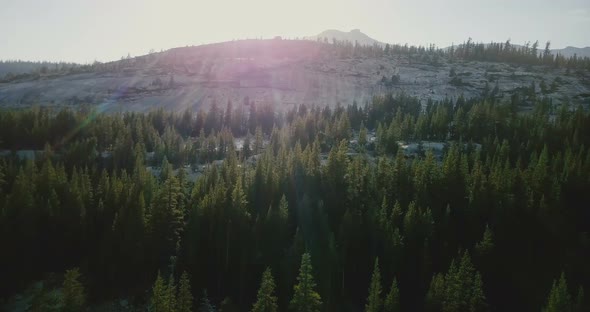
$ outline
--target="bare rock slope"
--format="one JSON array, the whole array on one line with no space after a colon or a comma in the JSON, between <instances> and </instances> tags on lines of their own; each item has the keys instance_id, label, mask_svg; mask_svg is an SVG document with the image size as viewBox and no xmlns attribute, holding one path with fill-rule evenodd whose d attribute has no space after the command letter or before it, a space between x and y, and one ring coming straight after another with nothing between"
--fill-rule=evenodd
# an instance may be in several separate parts
<instances>
[{"instance_id":1,"label":"bare rock slope","mask_svg":"<svg viewBox=\"0 0 590 312\"><path fill-rule=\"evenodd\" d=\"M507 98L513 93L535 84L537 94L551 98L558 102L564 101L588 103L590 96L589 73L566 74L565 70L531 66L526 67L497 63L473 62L449 62L443 58L433 62L427 62L415 57L396 55L344 53L330 44L304 40L275 40L246 40L172 49L167 51L94 66L85 73L40 75L34 79L21 79L0 84L0 106L17 108L37 105L46 106L75 106L83 104L97 105L103 111L146 111L161 107L171 110L179 111L189 108L194 110L208 106L214 101L224 105L228 101L241 104L247 98L249 102L269 103L285 108L303 103L322 105L350 104L354 101L362 105L374 96L391 92L402 92L425 99L432 98L436 100L458 96L473 97L492 90L497 85L498 96ZM542 94L541 82L554 88Z\"/></svg>"}]
</instances>

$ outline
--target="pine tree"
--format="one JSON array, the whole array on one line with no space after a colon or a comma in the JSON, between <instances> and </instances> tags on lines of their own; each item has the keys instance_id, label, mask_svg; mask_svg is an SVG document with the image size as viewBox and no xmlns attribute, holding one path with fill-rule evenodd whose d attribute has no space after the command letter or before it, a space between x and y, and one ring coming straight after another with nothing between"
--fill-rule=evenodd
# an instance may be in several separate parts
<instances>
[{"instance_id":1,"label":"pine tree","mask_svg":"<svg viewBox=\"0 0 590 312\"><path fill-rule=\"evenodd\" d=\"M263 135L262 128L259 126L258 126L255 131L255 136L254 145L252 149L254 154L259 154L262 152L263 146L264 137Z\"/></svg>"},{"instance_id":2,"label":"pine tree","mask_svg":"<svg viewBox=\"0 0 590 312\"><path fill-rule=\"evenodd\" d=\"M470 310L473 311L486 311L487 307L486 300L483 290L483 283L480 275L474 268L469 255L467 251L465 251L458 265L454 259L444 279L445 289L444 294L444 298L442 302L442 310L446 312Z\"/></svg>"},{"instance_id":3,"label":"pine tree","mask_svg":"<svg viewBox=\"0 0 590 312\"><path fill-rule=\"evenodd\" d=\"M154 312L170 312L169 301L170 303L169 296L168 288L165 282L161 275L159 271L152 290L151 307Z\"/></svg>"},{"instance_id":4,"label":"pine tree","mask_svg":"<svg viewBox=\"0 0 590 312\"><path fill-rule=\"evenodd\" d=\"M166 299L168 300L167 305L168 311L172 312L176 312L175 309L177 305L176 302L176 287L174 278L173 274L170 274L166 290L167 294L166 295Z\"/></svg>"},{"instance_id":5,"label":"pine tree","mask_svg":"<svg viewBox=\"0 0 590 312\"><path fill-rule=\"evenodd\" d=\"M384 195L381 204L381 208L378 213L377 218L377 223L383 231L384 231L388 230L390 223L388 213L387 195Z\"/></svg>"},{"instance_id":6,"label":"pine tree","mask_svg":"<svg viewBox=\"0 0 590 312\"><path fill-rule=\"evenodd\" d=\"M547 303L542 312L557 312L572 311L572 299L568 291L565 276L566 275L562 272L559 280L554 280L553 285L548 298Z\"/></svg>"},{"instance_id":7,"label":"pine tree","mask_svg":"<svg viewBox=\"0 0 590 312\"><path fill-rule=\"evenodd\" d=\"M304 253L302 257L299 275L297 278L298 282L294 287L294 294L290 304L290 309L295 312L319 312L322 304L321 297L315 290L316 285L314 281L312 271L311 258L309 253Z\"/></svg>"},{"instance_id":8,"label":"pine tree","mask_svg":"<svg viewBox=\"0 0 590 312\"><path fill-rule=\"evenodd\" d=\"M401 207L400 201L396 201L393 208L391 215L391 221L393 225L397 228L401 228L404 218L403 211Z\"/></svg>"},{"instance_id":9,"label":"pine tree","mask_svg":"<svg viewBox=\"0 0 590 312\"><path fill-rule=\"evenodd\" d=\"M166 156L165 155L162 161L161 168L160 179L163 181L173 176L173 168L171 164L169 162Z\"/></svg>"},{"instance_id":10,"label":"pine tree","mask_svg":"<svg viewBox=\"0 0 590 312\"><path fill-rule=\"evenodd\" d=\"M477 272L474 277L470 300L469 304L469 308L470 312L483 312L487 311L487 307L486 298L483 292L483 283L481 277L481 275Z\"/></svg>"},{"instance_id":11,"label":"pine tree","mask_svg":"<svg viewBox=\"0 0 590 312\"><path fill-rule=\"evenodd\" d=\"M231 100L228 100L228 101L225 112L224 119L224 126L232 130L232 120L233 106Z\"/></svg>"},{"instance_id":12,"label":"pine tree","mask_svg":"<svg viewBox=\"0 0 590 312\"><path fill-rule=\"evenodd\" d=\"M363 148L366 146L367 142L367 130L365 127L363 122L361 122L359 133L358 143L361 148Z\"/></svg>"},{"instance_id":13,"label":"pine tree","mask_svg":"<svg viewBox=\"0 0 590 312\"><path fill-rule=\"evenodd\" d=\"M374 264L374 268L369 289L369 293L365 307L365 312L377 312L381 310L382 303L381 294L381 276L379 267L378 258L377 257Z\"/></svg>"},{"instance_id":14,"label":"pine tree","mask_svg":"<svg viewBox=\"0 0 590 312\"><path fill-rule=\"evenodd\" d=\"M175 253L183 228L184 217L181 205L182 194L180 186L176 177L172 176L165 180L152 201L149 222L149 227L153 246L158 255L158 257L162 263L169 260L169 257Z\"/></svg>"},{"instance_id":15,"label":"pine tree","mask_svg":"<svg viewBox=\"0 0 590 312\"><path fill-rule=\"evenodd\" d=\"M444 298L446 290L445 279L443 274L439 273L432 277L429 289L426 296L425 305L425 311L432 312L436 312L441 311Z\"/></svg>"},{"instance_id":16,"label":"pine tree","mask_svg":"<svg viewBox=\"0 0 590 312\"><path fill-rule=\"evenodd\" d=\"M549 42L551 41L547 41L543 53L543 62L547 65L551 64L552 60L552 56L550 48L551 43Z\"/></svg>"},{"instance_id":17,"label":"pine tree","mask_svg":"<svg viewBox=\"0 0 590 312\"><path fill-rule=\"evenodd\" d=\"M401 311L400 302L400 296L398 287L397 282L398 281L394 278L389 292L384 302L384 312L399 312Z\"/></svg>"},{"instance_id":18,"label":"pine tree","mask_svg":"<svg viewBox=\"0 0 590 312\"><path fill-rule=\"evenodd\" d=\"M531 51L531 55L536 61L537 56L538 56L537 54L539 43L538 41L535 41L532 46Z\"/></svg>"},{"instance_id":19,"label":"pine tree","mask_svg":"<svg viewBox=\"0 0 590 312\"><path fill-rule=\"evenodd\" d=\"M55 312L62 311L60 304L60 297L55 294L55 292L52 292L44 288L44 283L40 283L34 287L34 288L28 312Z\"/></svg>"},{"instance_id":20,"label":"pine tree","mask_svg":"<svg viewBox=\"0 0 590 312\"><path fill-rule=\"evenodd\" d=\"M242 180L240 176L237 181L235 185L231 194L231 201L233 209L235 209L237 213L242 214L247 214L246 209L248 202L242 186Z\"/></svg>"},{"instance_id":21,"label":"pine tree","mask_svg":"<svg viewBox=\"0 0 590 312\"><path fill-rule=\"evenodd\" d=\"M286 222L288 217L289 210L288 207L288 203L284 194L283 194L280 200L279 204L278 215L280 219L282 222Z\"/></svg>"},{"instance_id":22,"label":"pine tree","mask_svg":"<svg viewBox=\"0 0 590 312\"><path fill-rule=\"evenodd\" d=\"M251 137L250 133L248 132L244 139L242 149L242 154L245 160L246 159L251 156L251 148L250 150L251 141L250 137Z\"/></svg>"},{"instance_id":23,"label":"pine tree","mask_svg":"<svg viewBox=\"0 0 590 312\"><path fill-rule=\"evenodd\" d=\"M492 231L490 229L486 224L486 228L484 232L482 240L476 244L475 249L478 255L481 256L485 256L492 252L493 248L494 248L493 235Z\"/></svg>"},{"instance_id":24,"label":"pine tree","mask_svg":"<svg viewBox=\"0 0 590 312\"><path fill-rule=\"evenodd\" d=\"M252 312L276 312L278 309L277 301L278 301L277 297L274 294L275 287L275 283L270 268L267 268L264 272L262 278L261 284L258 291L257 300L253 306Z\"/></svg>"},{"instance_id":25,"label":"pine tree","mask_svg":"<svg viewBox=\"0 0 590 312\"><path fill-rule=\"evenodd\" d=\"M180 279L179 283L179 287L178 294L176 302L176 312L191 312L192 310L193 298L191 290L190 281L187 272L183 272Z\"/></svg>"},{"instance_id":26,"label":"pine tree","mask_svg":"<svg viewBox=\"0 0 590 312\"><path fill-rule=\"evenodd\" d=\"M84 289L83 285L79 282L80 277L80 273L78 268L74 268L65 272L63 285L63 296L62 301L63 311L70 311L74 312L83 311L85 304L85 296Z\"/></svg>"},{"instance_id":27,"label":"pine tree","mask_svg":"<svg viewBox=\"0 0 590 312\"><path fill-rule=\"evenodd\" d=\"M207 292L206 290L203 290L203 294L201 298L198 310L198 312L215 312L216 310L214 305L212 304L211 303L208 297Z\"/></svg>"}]
</instances>

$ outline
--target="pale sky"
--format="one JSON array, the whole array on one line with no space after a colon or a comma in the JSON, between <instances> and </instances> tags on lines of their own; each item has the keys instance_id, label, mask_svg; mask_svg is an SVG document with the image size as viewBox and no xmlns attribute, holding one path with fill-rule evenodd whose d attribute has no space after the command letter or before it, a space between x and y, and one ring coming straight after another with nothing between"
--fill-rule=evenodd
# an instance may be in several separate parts
<instances>
[{"instance_id":1,"label":"pale sky","mask_svg":"<svg viewBox=\"0 0 590 312\"><path fill-rule=\"evenodd\" d=\"M463 42L470 36L477 42L504 41L510 37L515 44L539 40L542 47L545 41L551 40L553 48L590 46L590 0L413 0L409 1L389 0L161 0L0 0L0 60L12 59L87 62L116 60L128 54L134 56L146 54L150 49L159 50L182 46L249 38L271 38L277 35L290 38L314 35L326 29L336 29L347 31L357 28L377 40L392 43L426 44L433 43L441 47Z\"/></svg>"}]
</instances>

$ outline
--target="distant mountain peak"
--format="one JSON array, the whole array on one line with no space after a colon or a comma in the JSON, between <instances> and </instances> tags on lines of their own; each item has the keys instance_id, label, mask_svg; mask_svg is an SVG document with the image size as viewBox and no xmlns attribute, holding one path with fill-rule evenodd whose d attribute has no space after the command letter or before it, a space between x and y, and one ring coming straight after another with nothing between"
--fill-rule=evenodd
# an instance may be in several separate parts
<instances>
[{"instance_id":1,"label":"distant mountain peak","mask_svg":"<svg viewBox=\"0 0 590 312\"><path fill-rule=\"evenodd\" d=\"M383 45L383 43L377 40L372 38L358 29L353 29L348 32L343 31L334 29L329 29L322 32L317 35L313 36L304 37L304 39L311 40L315 40L327 38L327 40L331 42L333 38L339 41L348 41L353 43L357 42L362 45L371 45L376 44Z\"/></svg>"},{"instance_id":2,"label":"distant mountain peak","mask_svg":"<svg viewBox=\"0 0 590 312\"><path fill-rule=\"evenodd\" d=\"M565 57L571 57L575 55L577 55L577 57L590 57L590 47L578 48L580 47L567 46L566 48L560 49L554 49L551 51L555 54L559 54Z\"/></svg>"}]
</instances>

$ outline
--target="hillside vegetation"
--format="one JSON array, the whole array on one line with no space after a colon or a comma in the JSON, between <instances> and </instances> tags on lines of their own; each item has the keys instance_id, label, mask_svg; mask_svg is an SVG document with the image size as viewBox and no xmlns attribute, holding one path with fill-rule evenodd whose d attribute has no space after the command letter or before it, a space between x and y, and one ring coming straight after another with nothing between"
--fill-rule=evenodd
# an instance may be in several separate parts
<instances>
[{"instance_id":1,"label":"hillside vegetation","mask_svg":"<svg viewBox=\"0 0 590 312\"><path fill-rule=\"evenodd\" d=\"M216 311L288 311L418 311L575 311L587 311L590 246L588 242L590 189L590 116L582 107L554 106L547 100L514 98L506 103L493 98L429 102L423 110L419 98L390 95L373 99L367 106L325 107L301 105L283 112L274 111L274 105L214 106L207 112L175 114L161 110L149 113L99 114L93 111L33 109L0 112L0 144L3 148L40 150L32 160L9 155L0 159L0 242L4 250L0 262L0 292L5 297L18 292L22 295L7 301L7 308L21 305L36 311L100 309L108 311ZM403 142L418 142L418 153L410 158L403 152ZM440 155L430 150L424 140L441 142L445 147ZM531 100L531 114L517 114L522 102ZM246 138L238 149L234 143L236 137ZM188 177L192 172L201 172L196 181Z\"/></svg>"}]
</instances>

